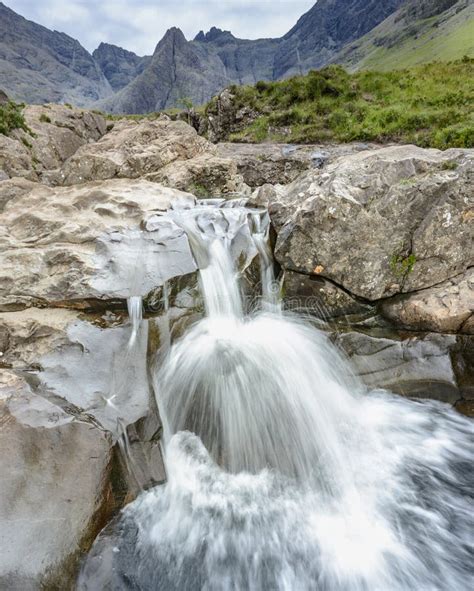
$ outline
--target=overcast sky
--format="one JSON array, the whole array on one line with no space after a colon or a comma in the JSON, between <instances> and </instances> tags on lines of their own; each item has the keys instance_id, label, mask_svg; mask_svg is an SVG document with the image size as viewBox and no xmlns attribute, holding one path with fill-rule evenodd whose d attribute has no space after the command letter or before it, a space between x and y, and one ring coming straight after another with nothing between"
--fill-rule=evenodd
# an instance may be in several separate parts
<instances>
[{"instance_id":1,"label":"overcast sky","mask_svg":"<svg viewBox=\"0 0 474 591\"><path fill-rule=\"evenodd\" d=\"M243 38L275 37L283 35L295 24L298 18L314 4L315 0L96 0L3 0L4 4L23 16L49 28L64 32L77 39L91 52L102 41L118 45L142 55L152 53L156 45L168 28L175 26L181 28L188 39L193 38L201 29L207 31L212 26L232 31L234 35Z\"/></svg>"}]
</instances>

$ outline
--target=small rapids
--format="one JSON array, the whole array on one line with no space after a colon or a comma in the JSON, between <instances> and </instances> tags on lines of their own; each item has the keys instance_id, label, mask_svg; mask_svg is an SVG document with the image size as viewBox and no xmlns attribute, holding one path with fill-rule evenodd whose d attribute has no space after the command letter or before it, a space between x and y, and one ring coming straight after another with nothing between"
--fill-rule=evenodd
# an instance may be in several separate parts
<instances>
[{"instance_id":1,"label":"small rapids","mask_svg":"<svg viewBox=\"0 0 474 591\"><path fill-rule=\"evenodd\" d=\"M166 352L154 374L154 387L164 426L165 457L168 479L166 485L142 493L97 540L83 568L78 585L80 590L187 591L465 591L473 587L473 423L446 405L431 401L413 401L382 391L368 391L352 373L348 363L331 344L326 335L301 318L282 312L278 300L264 215L238 207L224 211L203 208L174 212L174 220L186 231L198 266L206 315ZM262 299L258 310L247 310L235 264L240 234L229 231L242 223L250 231L261 267ZM135 314L131 342L142 310L138 300L130 305Z\"/></svg>"}]
</instances>

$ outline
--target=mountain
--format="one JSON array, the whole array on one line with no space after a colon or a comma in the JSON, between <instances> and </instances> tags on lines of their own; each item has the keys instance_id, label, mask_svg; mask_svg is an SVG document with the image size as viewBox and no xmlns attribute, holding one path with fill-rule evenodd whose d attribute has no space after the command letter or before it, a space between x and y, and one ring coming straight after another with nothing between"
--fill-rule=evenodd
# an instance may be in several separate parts
<instances>
[{"instance_id":1,"label":"mountain","mask_svg":"<svg viewBox=\"0 0 474 591\"><path fill-rule=\"evenodd\" d=\"M395 12L367 34L344 48L332 61L346 65L350 70L367 69L392 70L434 61L447 61L459 59L466 55L474 59L474 3L470 0L408 0Z\"/></svg>"},{"instance_id":2,"label":"mountain","mask_svg":"<svg viewBox=\"0 0 474 591\"><path fill-rule=\"evenodd\" d=\"M0 2L0 74L1 86L12 99L34 103L54 102L58 103L69 102L81 106L88 106L100 99L112 94L112 88L94 59L76 40L63 33L49 30L20 16Z\"/></svg>"},{"instance_id":3,"label":"mountain","mask_svg":"<svg viewBox=\"0 0 474 591\"><path fill-rule=\"evenodd\" d=\"M117 91L124 87L142 73L151 60L150 56L141 57L132 52L111 44L105 43L101 43L97 49L93 52L92 56L101 69L113 90Z\"/></svg>"},{"instance_id":4,"label":"mountain","mask_svg":"<svg viewBox=\"0 0 474 591\"><path fill-rule=\"evenodd\" d=\"M115 45L101 43L91 56L76 40L63 33L53 31L25 19L0 2L0 85L13 99L32 103L53 102L69 102L81 106L93 106L114 113L143 113L179 106L190 100L195 104L203 104L229 84L253 84L260 80L269 81L282 79L333 63L342 63L352 70L367 68L392 69L435 59L450 59L473 54L473 0L319 0L282 38L249 40L236 38L231 32L212 27L206 34L202 31L189 42L178 28L169 29L151 56L142 57Z\"/></svg>"},{"instance_id":5,"label":"mountain","mask_svg":"<svg viewBox=\"0 0 474 591\"><path fill-rule=\"evenodd\" d=\"M205 44L191 43L186 40L180 29L174 28L168 30L163 39L159 42L153 55L148 65L140 75L124 88L108 99L100 102L97 106L109 112L122 113L144 113L161 109L166 107L179 105L179 100L189 97L196 103L203 103L218 89L224 88L230 81L226 76L224 65L215 54L213 50L207 48Z\"/></svg>"},{"instance_id":6,"label":"mountain","mask_svg":"<svg viewBox=\"0 0 474 591\"><path fill-rule=\"evenodd\" d=\"M185 98L191 99L194 104L203 104L228 84L252 84L260 80L274 80L305 72L328 63L346 43L353 41L381 22L402 4L402 0L319 0L283 38L275 39L241 40L233 36L231 32L213 28L206 34L201 31L193 41L187 41L180 29L170 29L158 45L150 62L139 76L113 96L98 103L98 107L114 113L142 113L176 106Z\"/></svg>"}]
</instances>

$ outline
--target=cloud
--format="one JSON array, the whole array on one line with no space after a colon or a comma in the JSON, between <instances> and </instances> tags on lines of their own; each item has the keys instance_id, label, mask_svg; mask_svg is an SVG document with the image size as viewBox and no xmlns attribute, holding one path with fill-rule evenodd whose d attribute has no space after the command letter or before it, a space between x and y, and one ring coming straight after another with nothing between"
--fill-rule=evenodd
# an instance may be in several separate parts
<instances>
[{"instance_id":1,"label":"cloud","mask_svg":"<svg viewBox=\"0 0 474 591\"><path fill-rule=\"evenodd\" d=\"M64 32L77 39L91 52L102 41L118 45L142 55L151 53L168 28L175 26L181 28L188 39L193 38L201 29L207 31L213 26L232 31L239 38L275 37L283 35L295 24L296 20L314 4L316 0L179 0L103 0L99 2L95 0L34 0L3 0L10 8L25 17L49 28Z\"/></svg>"}]
</instances>

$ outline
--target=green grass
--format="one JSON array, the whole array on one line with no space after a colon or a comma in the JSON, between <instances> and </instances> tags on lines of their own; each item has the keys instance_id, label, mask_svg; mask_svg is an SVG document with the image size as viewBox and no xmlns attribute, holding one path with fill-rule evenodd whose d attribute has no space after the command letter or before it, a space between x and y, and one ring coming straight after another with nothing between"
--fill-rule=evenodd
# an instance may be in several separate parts
<instances>
[{"instance_id":1,"label":"green grass","mask_svg":"<svg viewBox=\"0 0 474 591\"><path fill-rule=\"evenodd\" d=\"M432 61L450 61L460 59L465 55L474 58L474 18L461 23L455 28L438 35L437 29L431 29L416 37L409 39L398 45L388 48L378 47L358 66L365 69L379 69L384 70L401 69Z\"/></svg>"},{"instance_id":2,"label":"green grass","mask_svg":"<svg viewBox=\"0 0 474 591\"><path fill-rule=\"evenodd\" d=\"M406 69L387 72L365 71L349 74L342 67L333 65L308 74L277 82L260 82L253 86L231 86L238 109L247 105L261 114L254 122L232 134L229 139L233 141L261 142L267 140L301 143L335 141L341 142L356 141L397 142L412 143L425 147L474 147L474 59L467 58L449 63L433 63ZM211 114L215 106L215 98L205 108Z\"/></svg>"},{"instance_id":3,"label":"green grass","mask_svg":"<svg viewBox=\"0 0 474 591\"><path fill-rule=\"evenodd\" d=\"M8 136L14 129L21 129L29 133L30 131L26 123L22 112L24 105L14 103L11 101L3 105L0 105L0 134Z\"/></svg>"}]
</instances>

